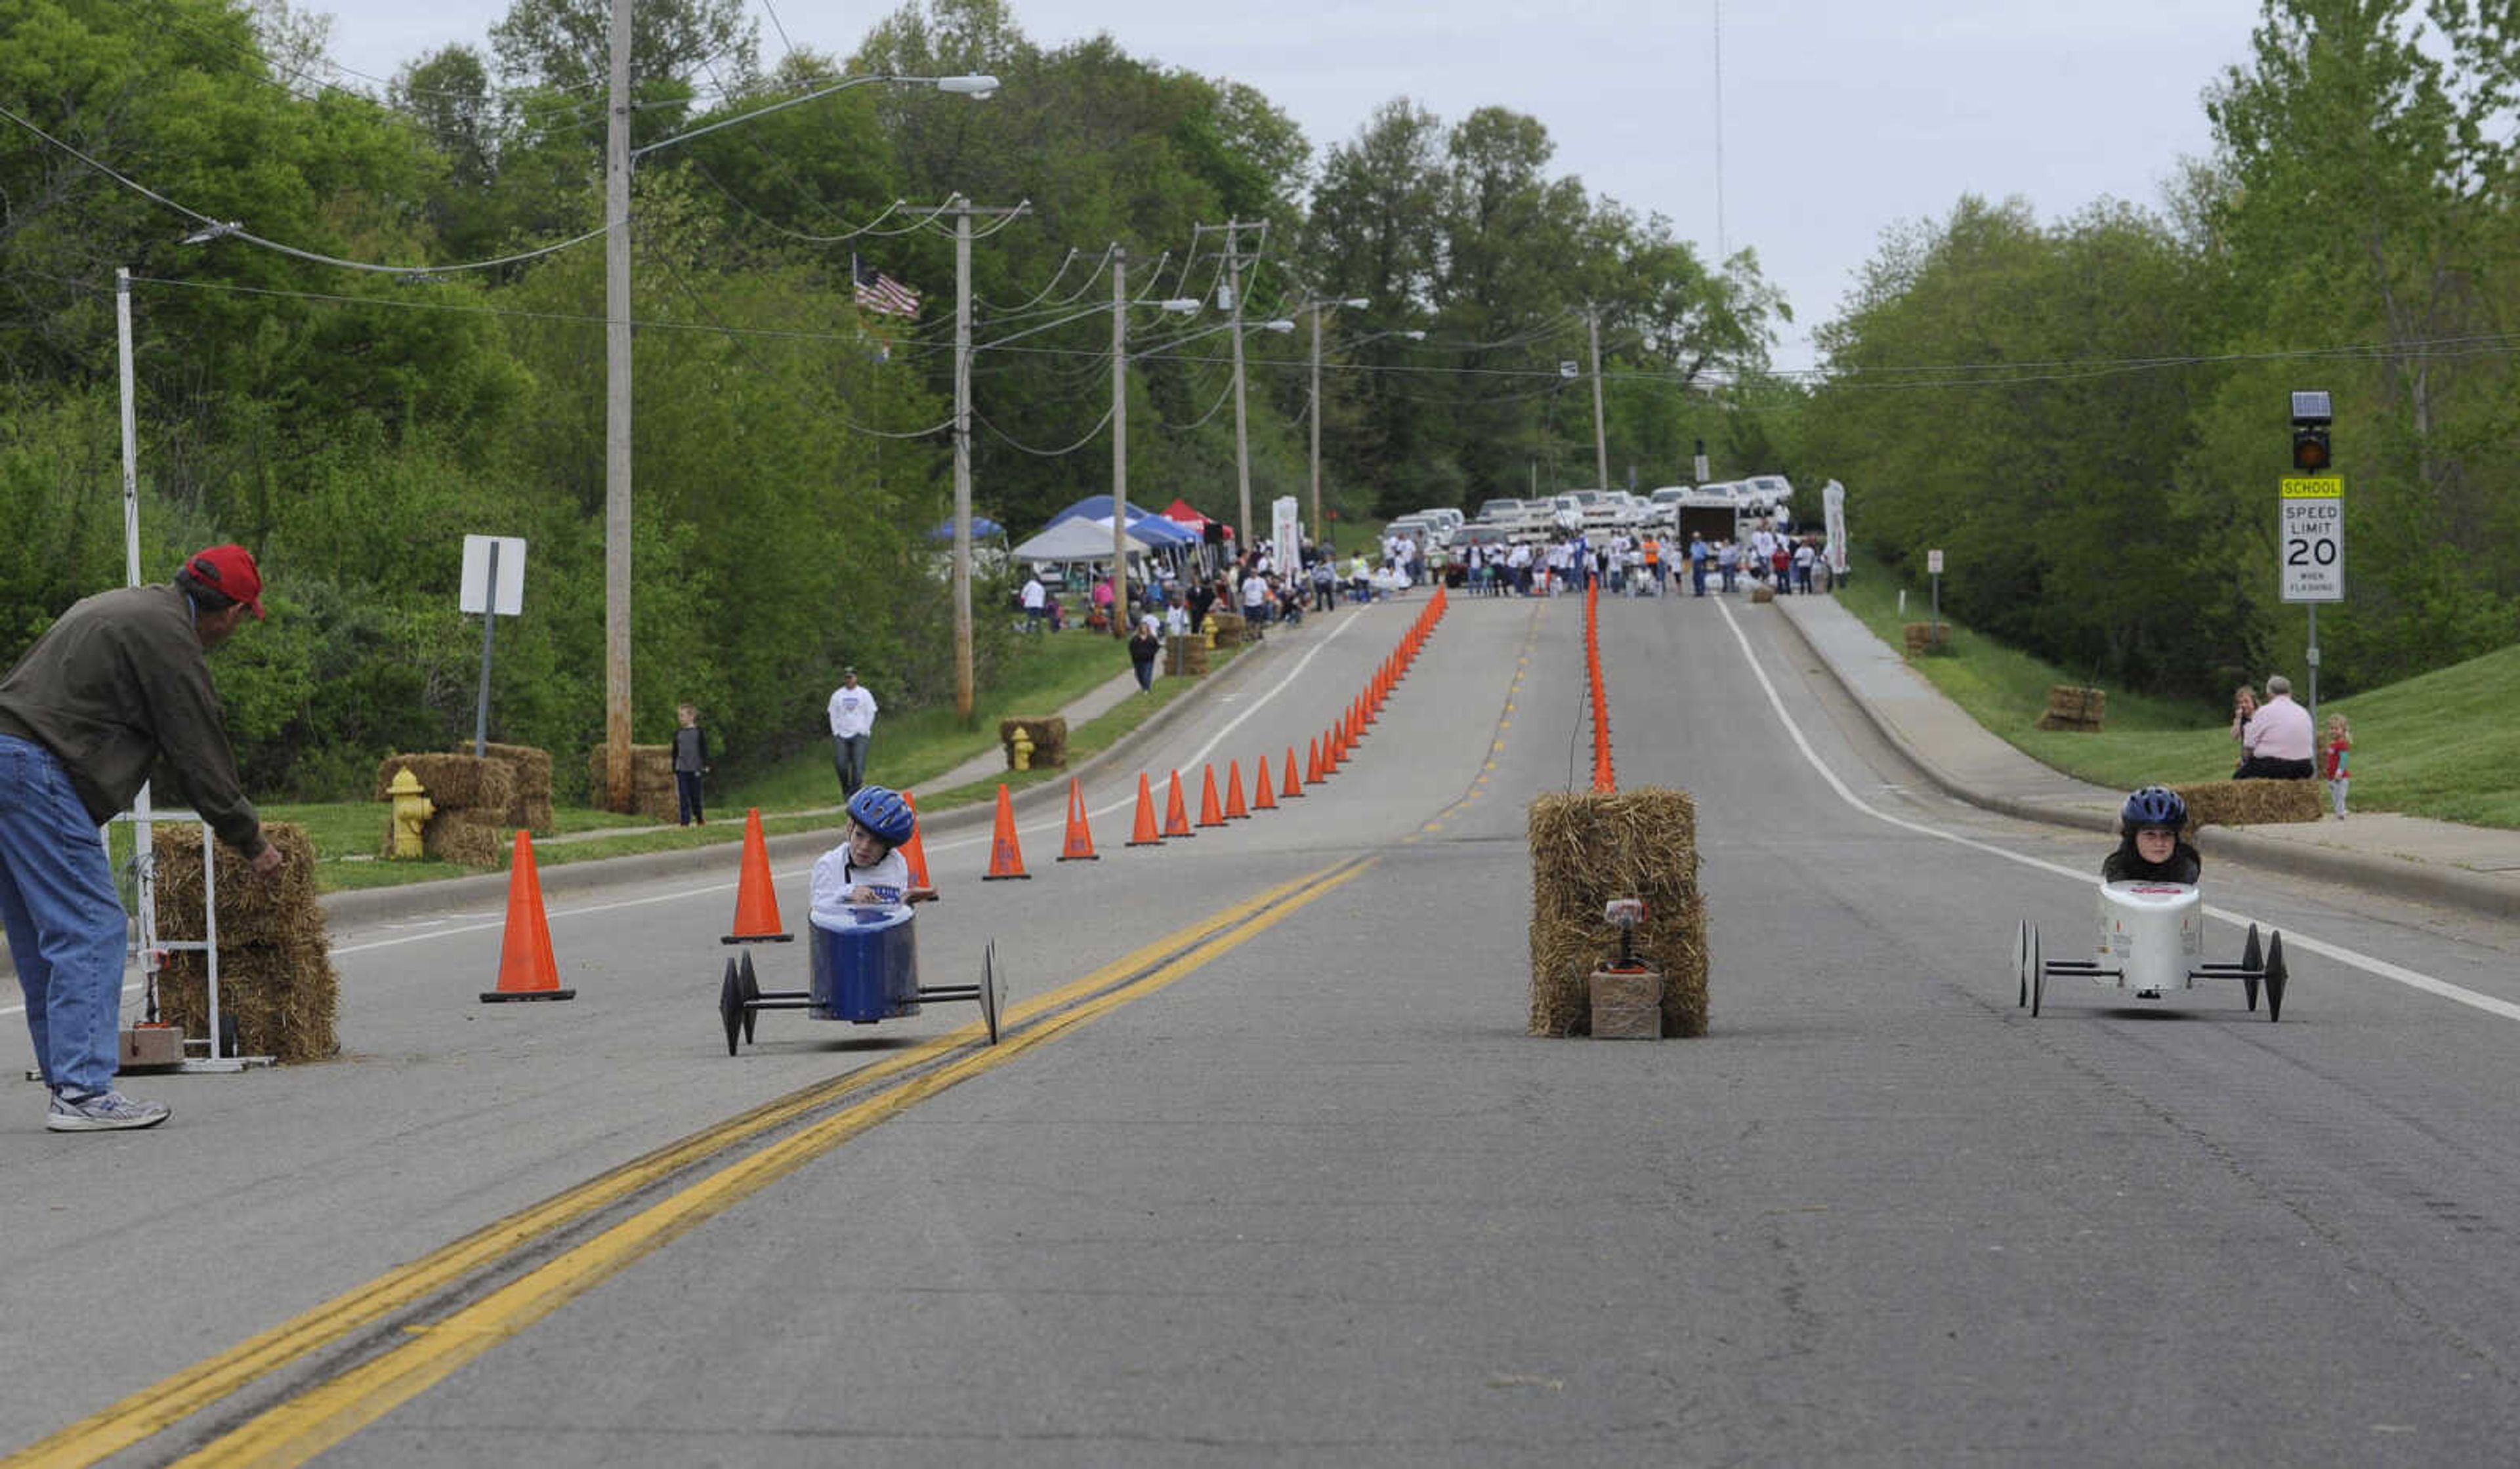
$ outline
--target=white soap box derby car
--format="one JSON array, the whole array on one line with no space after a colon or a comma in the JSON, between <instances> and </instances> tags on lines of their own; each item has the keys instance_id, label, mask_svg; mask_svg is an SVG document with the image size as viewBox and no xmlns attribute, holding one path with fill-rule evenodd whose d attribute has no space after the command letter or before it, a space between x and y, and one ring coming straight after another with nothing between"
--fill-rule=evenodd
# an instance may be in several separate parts
<instances>
[{"instance_id":1,"label":"white soap box derby car","mask_svg":"<svg viewBox=\"0 0 2520 1469\"><path fill-rule=\"evenodd\" d=\"M2254 1012L2263 987L2270 1021L2278 1021L2287 979L2280 933L2272 934L2263 945L2256 924L2249 925L2241 957L2236 963L2204 960L2204 917L2200 889L2194 884L2148 880L2104 882L2098 892L2095 958L2046 958L2040 929L2025 921L2018 928L2016 951L2019 990L2018 1004L2039 1015L2049 980L2081 977L2139 1000L2163 1001L2175 990L2195 988L2199 979L2239 979L2249 1009Z\"/></svg>"}]
</instances>

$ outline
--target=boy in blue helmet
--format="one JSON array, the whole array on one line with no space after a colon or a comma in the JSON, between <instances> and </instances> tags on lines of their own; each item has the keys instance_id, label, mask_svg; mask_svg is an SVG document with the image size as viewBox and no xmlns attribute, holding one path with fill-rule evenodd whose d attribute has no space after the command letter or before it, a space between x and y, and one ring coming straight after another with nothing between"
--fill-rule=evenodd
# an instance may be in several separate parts
<instances>
[{"instance_id":1,"label":"boy in blue helmet","mask_svg":"<svg viewBox=\"0 0 2520 1469\"><path fill-rule=\"evenodd\" d=\"M2134 791L2121 809L2121 845L2105 859L2101 872L2105 881L2138 880L2196 884L2201 872L2201 856L2182 837L2188 811L2182 798L2177 792L2154 784Z\"/></svg>"},{"instance_id":2,"label":"boy in blue helmet","mask_svg":"<svg viewBox=\"0 0 2520 1469\"><path fill-rule=\"evenodd\" d=\"M914 886L906 861L897 849L916 832L916 815L896 792L882 786L867 785L854 792L847 804L849 826L845 840L818 861L812 872L812 905L815 910L835 911L851 907L892 908L935 899L935 889Z\"/></svg>"}]
</instances>

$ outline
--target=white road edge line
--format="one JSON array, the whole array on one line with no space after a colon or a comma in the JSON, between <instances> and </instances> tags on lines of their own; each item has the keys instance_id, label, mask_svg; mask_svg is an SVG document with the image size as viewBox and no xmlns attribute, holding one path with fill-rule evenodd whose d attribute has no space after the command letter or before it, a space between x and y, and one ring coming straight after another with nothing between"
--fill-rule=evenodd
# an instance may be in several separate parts
<instances>
[{"instance_id":1,"label":"white road edge line","mask_svg":"<svg viewBox=\"0 0 2520 1469\"><path fill-rule=\"evenodd\" d=\"M1718 600L1717 606L1781 723L1803 757L1844 802L1873 819L1912 832L1943 840L2094 887L2100 881L2092 874L1889 814L1866 803L1822 760L1787 710L1728 605ZM2437 996L2505 1019L2520 1020L2519 1005L2295 931L2285 932L2286 946L2308 951L2412 989ZM2209 915L2235 925L2257 924L2263 929L2274 929L2273 923L2208 904L2204 910Z\"/></svg>"}]
</instances>

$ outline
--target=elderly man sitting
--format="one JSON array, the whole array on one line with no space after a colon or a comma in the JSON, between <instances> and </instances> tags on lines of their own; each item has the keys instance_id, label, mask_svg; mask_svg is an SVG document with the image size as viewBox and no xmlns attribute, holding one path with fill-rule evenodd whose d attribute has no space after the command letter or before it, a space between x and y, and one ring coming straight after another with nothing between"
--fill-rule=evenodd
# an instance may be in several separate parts
<instances>
[{"instance_id":1,"label":"elderly man sitting","mask_svg":"<svg viewBox=\"0 0 2520 1469\"><path fill-rule=\"evenodd\" d=\"M2277 674L2267 679L2268 697L2247 720L2242 734L2243 757L2233 779L2311 779L2317 774L2313 757L2314 733L2310 712L2291 698L2289 679Z\"/></svg>"}]
</instances>

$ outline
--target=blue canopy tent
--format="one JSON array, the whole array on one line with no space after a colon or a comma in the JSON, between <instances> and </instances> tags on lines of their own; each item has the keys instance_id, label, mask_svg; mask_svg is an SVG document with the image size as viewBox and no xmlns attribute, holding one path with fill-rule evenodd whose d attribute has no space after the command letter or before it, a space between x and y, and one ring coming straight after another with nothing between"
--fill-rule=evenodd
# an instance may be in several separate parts
<instances>
[{"instance_id":1,"label":"blue canopy tent","mask_svg":"<svg viewBox=\"0 0 2520 1469\"><path fill-rule=\"evenodd\" d=\"M983 516L974 515L971 520L971 533L975 539L1003 536L1005 530L1000 524ZM950 518L928 532L929 539L937 541L952 541L954 534L954 524Z\"/></svg>"},{"instance_id":2,"label":"blue canopy tent","mask_svg":"<svg viewBox=\"0 0 2520 1469\"><path fill-rule=\"evenodd\" d=\"M1154 547L1187 547L1200 544L1200 537L1196 533L1145 507L1133 504L1128 509L1130 533ZM1056 526L1071 519L1084 518L1100 522L1107 528L1113 512L1112 499L1108 494L1086 497L1050 517L1045 528Z\"/></svg>"}]
</instances>

